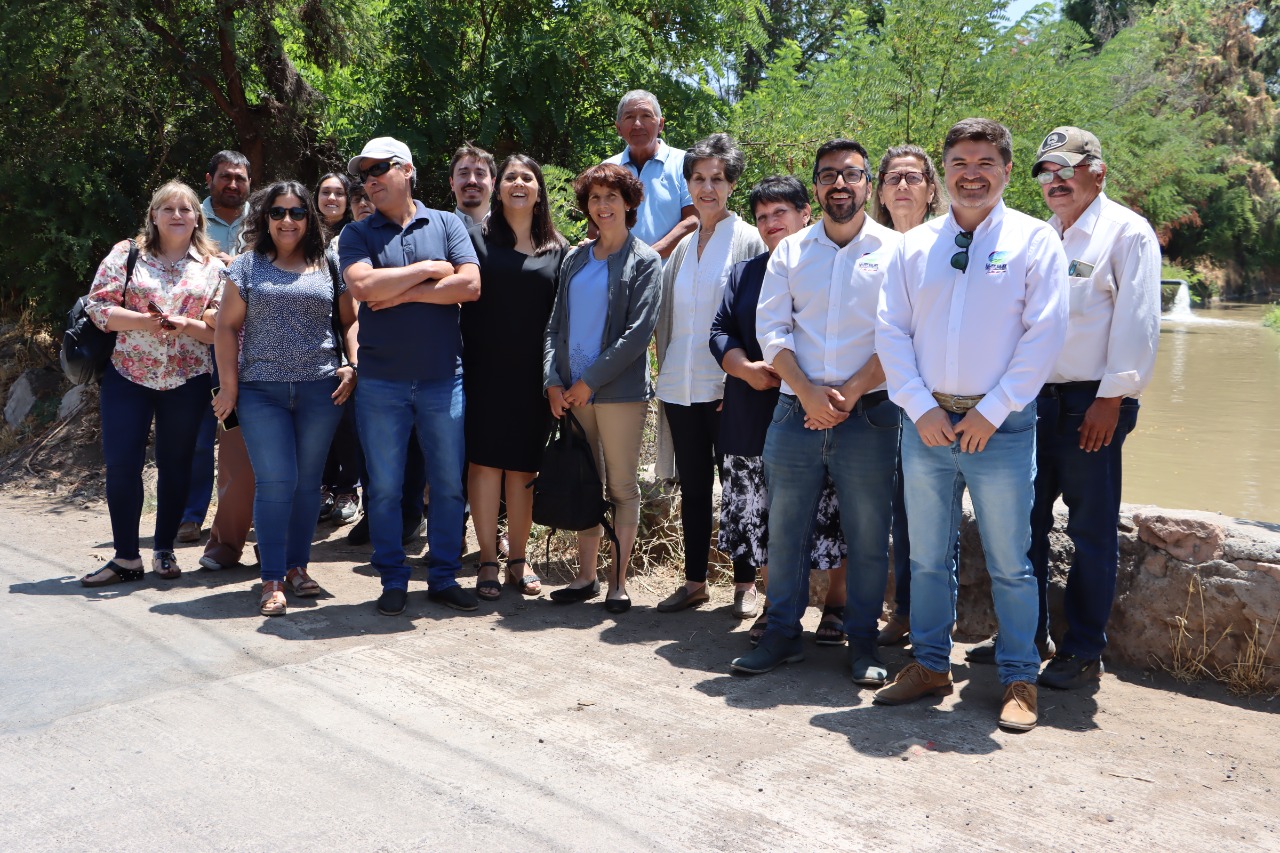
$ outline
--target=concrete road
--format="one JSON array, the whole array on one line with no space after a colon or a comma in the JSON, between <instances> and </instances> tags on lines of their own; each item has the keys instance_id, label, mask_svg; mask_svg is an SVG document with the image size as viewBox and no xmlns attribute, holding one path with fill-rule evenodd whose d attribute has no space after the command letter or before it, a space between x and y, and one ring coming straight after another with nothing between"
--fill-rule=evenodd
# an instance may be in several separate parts
<instances>
[{"instance_id":1,"label":"concrete road","mask_svg":"<svg viewBox=\"0 0 1280 853\"><path fill-rule=\"evenodd\" d=\"M256 573L193 571L199 548L179 551L184 577L85 591L75 579L111 556L104 508L75 508L9 493L0 502L0 787L0 850L44 850L955 850L1278 849L1280 778L1275 700L1235 701L1213 687L1188 688L1140 673L1108 674L1094 694L1042 693L1042 725L1024 736L1002 733L994 726L999 688L992 668L966 668L956 650L957 693L947 699L894 709L878 707L843 674L843 650L811 647L807 661L757 678L730 677L726 663L745 647L745 626L730 617L726 591L702 610L664 616L651 607L668 590L636 588L637 608L615 619L597 603L563 607L511 593L471 617L428 604L417 576L405 618L378 617L367 549L351 549L327 526L312 571L328 593L270 621L256 615ZM893 669L910 659L895 649L887 655Z\"/></svg>"}]
</instances>

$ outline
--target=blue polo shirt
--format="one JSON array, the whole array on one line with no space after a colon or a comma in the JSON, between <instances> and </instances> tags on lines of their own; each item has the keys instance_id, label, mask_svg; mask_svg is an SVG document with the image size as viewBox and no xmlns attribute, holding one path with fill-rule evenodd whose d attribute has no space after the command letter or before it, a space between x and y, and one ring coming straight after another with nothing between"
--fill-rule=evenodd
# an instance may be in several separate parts
<instances>
[{"instance_id":1,"label":"blue polo shirt","mask_svg":"<svg viewBox=\"0 0 1280 853\"><path fill-rule=\"evenodd\" d=\"M693 204L683 172L686 151L674 148L659 140L658 149L654 157L650 159L638 170L632 161L629 148L604 162L622 165L637 175L644 187L644 198L637 211L637 222L631 232L641 240L651 245L667 235L681 220L681 209Z\"/></svg>"},{"instance_id":2,"label":"blue polo shirt","mask_svg":"<svg viewBox=\"0 0 1280 853\"><path fill-rule=\"evenodd\" d=\"M359 312L359 367L363 377L396 381L437 381L461 373L460 305L446 305L407 303L375 312L362 303ZM416 199L414 217L404 229L377 211L362 221L349 223L339 235L339 266L344 273L353 263L367 263L376 268L402 267L423 260L444 260L456 266L467 263L478 264L477 255L461 221L451 213L427 208Z\"/></svg>"}]
</instances>

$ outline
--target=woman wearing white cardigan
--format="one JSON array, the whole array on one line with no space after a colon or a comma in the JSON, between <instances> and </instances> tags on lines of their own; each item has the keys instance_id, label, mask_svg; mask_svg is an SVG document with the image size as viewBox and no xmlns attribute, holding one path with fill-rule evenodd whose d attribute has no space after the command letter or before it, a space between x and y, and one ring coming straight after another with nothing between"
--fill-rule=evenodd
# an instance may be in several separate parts
<instances>
[{"instance_id":1,"label":"woman wearing white cardigan","mask_svg":"<svg viewBox=\"0 0 1280 853\"><path fill-rule=\"evenodd\" d=\"M727 134L713 134L694 145L685 155L684 172L699 219L699 229L679 242L664 268L661 309L656 332L658 365L657 396L660 402L660 425L668 426L681 492L681 513L685 559L685 583L658 605L657 610L671 613L709 600L706 584L712 527L712 496L715 473L720 461L717 446L720 401L723 395L724 374L708 348L711 323L720 304L732 265L766 251L757 231L728 209L727 204L745 165L743 155ZM754 585L754 576L734 585L741 591Z\"/></svg>"}]
</instances>

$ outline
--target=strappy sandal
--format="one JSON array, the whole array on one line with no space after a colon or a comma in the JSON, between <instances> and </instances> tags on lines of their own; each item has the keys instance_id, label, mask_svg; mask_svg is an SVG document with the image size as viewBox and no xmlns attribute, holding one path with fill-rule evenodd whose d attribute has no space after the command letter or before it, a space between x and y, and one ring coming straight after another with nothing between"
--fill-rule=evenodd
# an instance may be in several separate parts
<instances>
[{"instance_id":1,"label":"strappy sandal","mask_svg":"<svg viewBox=\"0 0 1280 853\"><path fill-rule=\"evenodd\" d=\"M520 589L521 595L533 597L540 595L542 590L540 578L533 571L518 577L513 574L513 567L521 564L528 565L526 558L516 558L507 560L507 583Z\"/></svg>"},{"instance_id":2,"label":"strappy sandal","mask_svg":"<svg viewBox=\"0 0 1280 853\"><path fill-rule=\"evenodd\" d=\"M290 590L299 597L317 597L322 593L322 589L318 583L310 577L305 568L301 567L295 567L286 573L286 582Z\"/></svg>"},{"instance_id":3,"label":"strappy sandal","mask_svg":"<svg viewBox=\"0 0 1280 853\"><path fill-rule=\"evenodd\" d=\"M845 612L845 605L828 605L823 608L822 617L815 633L815 644L825 646L839 646L844 644L847 638L843 628Z\"/></svg>"},{"instance_id":4,"label":"strappy sandal","mask_svg":"<svg viewBox=\"0 0 1280 853\"><path fill-rule=\"evenodd\" d=\"M177 562L176 557L172 551L162 550L153 553L152 566L154 573L159 577L166 580L172 580L181 576L182 571Z\"/></svg>"},{"instance_id":5,"label":"strappy sandal","mask_svg":"<svg viewBox=\"0 0 1280 853\"><path fill-rule=\"evenodd\" d=\"M754 648L758 645L766 632L768 619L768 604L766 603L762 608L758 617L749 630L748 637L751 647Z\"/></svg>"},{"instance_id":6,"label":"strappy sandal","mask_svg":"<svg viewBox=\"0 0 1280 853\"><path fill-rule=\"evenodd\" d=\"M141 580L144 575L143 569L132 569L121 566L112 560L97 570L82 577L80 581L83 586L90 588L100 587L125 582L131 582Z\"/></svg>"},{"instance_id":7,"label":"strappy sandal","mask_svg":"<svg viewBox=\"0 0 1280 853\"><path fill-rule=\"evenodd\" d=\"M502 591L502 585L496 578L477 581L476 589L476 596L482 600L493 601L500 598ZM486 561L479 564L479 569L492 568L496 571L500 569L500 564L495 561Z\"/></svg>"},{"instance_id":8,"label":"strappy sandal","mask_svg":"<svg viewBox=\"0 0 1280 853\"><path fill-rule=\"evenodd\" d=\"M285 583L281 581L263 581L262 592L260 600L260 615L271 617L285 615L287 608L287 604L285 596Z\"/></svg>"}]
</instances>

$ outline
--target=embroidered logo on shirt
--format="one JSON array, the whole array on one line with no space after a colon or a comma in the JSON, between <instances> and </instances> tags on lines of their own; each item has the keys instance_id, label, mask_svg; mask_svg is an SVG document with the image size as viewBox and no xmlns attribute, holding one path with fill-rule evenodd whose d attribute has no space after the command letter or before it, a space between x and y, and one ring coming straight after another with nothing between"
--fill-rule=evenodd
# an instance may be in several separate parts
<instances>
[{"instance_id":1,"label":"embroidered logo on shirt","mask_svg":"<svg viewBox=\"0 0 1280 853\"><path fill-rule=\"evenodd\" d=\"M985 267L985 273L989 275L993 275L1006 273L1008 269L1008 263L1011 253L1006 251L993 251L988 257Z\"/></svg>"},{"instance_id":2,"label":"embroidered logo on shirt","mask_svg":"<svg viewBox=\"0 0 1280 853\"><path fill-rule=\"evenodd\" d=\"M873 253L869 252L860 257L857 263L857 268L859 272L878 272L880 269L880 259Z\"/></svg>"}]
</instances>

